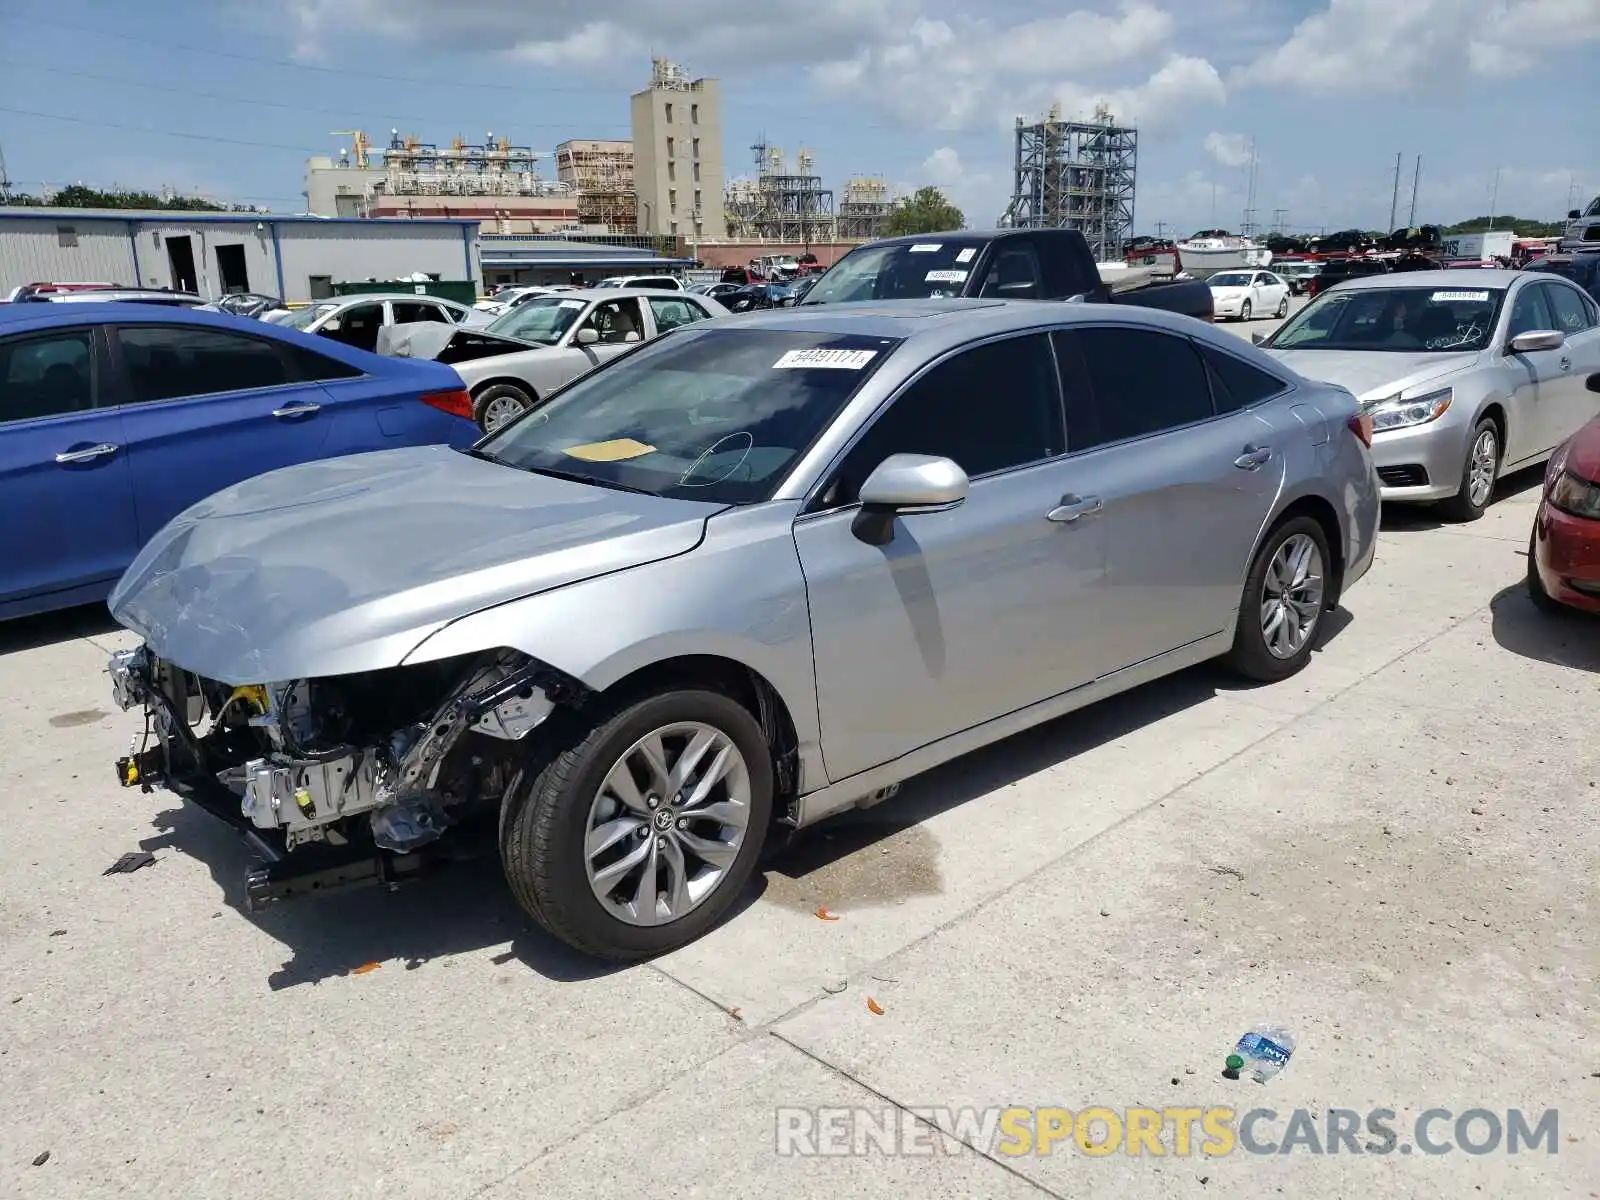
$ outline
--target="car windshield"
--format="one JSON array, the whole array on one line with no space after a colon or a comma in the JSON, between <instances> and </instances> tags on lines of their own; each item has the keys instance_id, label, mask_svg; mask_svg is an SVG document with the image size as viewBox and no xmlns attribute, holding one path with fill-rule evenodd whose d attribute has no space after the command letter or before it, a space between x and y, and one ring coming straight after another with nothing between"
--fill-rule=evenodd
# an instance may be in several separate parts
<instances>
[{"instance_id":1,"label":"car windshield","mask_svg":"<svg viewBox=\"0 0 1600 1200\"><path fill-rule=\"evenodd\" d=\"M478 445L476 453L513 467L666 497L739 505L766 499L812 442L830 425L848 401L899 344L896 339L776 330L679 329L580 379L533 413L508 425Z\"/></svg>"},{"instance_id":2,"label":"car windshield","mask_svg":"<svg viewBox=\"0 0 1600 1200\"><path fill-rule=\"evenodd\" d=\"M1291 319L1264 344L1278 350L1299 349L1409 352L1428 351L1451 352L1481 350L1488 342L1504 297L1504 288L1438 285L1429 287L1396 287L1362 288L1324 293Z\"/></svg>"},{"instance_id":3,"label":"car windshield","mask_svg":"<svg viewBox=\"0 0 1600 1200\"><path fill-rule=\"evenodd\" d=\"M1209 281L1211 287L1245 287L1251 284L1253 276L1246 273L1221 273L1212 276Z\"/></svg>"},{"instance_id":4,"label":"car windshield","mask_svg":"<svg viewBox=\"0 0 1600 1200\"><path fill-rule=\"evenodd\" d=\"M1583 215L1586 217L1593 217L1600 216L1600 197L1596 197L1591 203Z\"/></svg>"},{"instance_id":5,"label":"car windshield","mask_svg":"<svg viewBox=\"0 0 1600 1200\"><path fill-rule=\"evenodd\" d=\"M935 236L924 242L905 242L865 247L852 251L831 268L801 301L803 305L866 301L933 298L959 295L965 286L972 265L984 243L975 239L941 239Z\"/></svg>"},{"instance_id":6,"label":"car windshield","mask_svg":"<svg viewBox=\"0 0 1600 1200\"><path fill-rule=\"evenodd\" d=\"M527 299L493 321L487 328L488 332L545 345L555 345L582 314L587 305L586 301L545 294Z\"/></svg>"},{"instance_id":7,"label":"car windshield","mask_svg":"<svg viewBox=\"0 0 1600 1200\"><path fill-rule=\"evenodd\" d=\"M334 312L341 306L337 304L314 304L302 309L292 311L277 323L288 327L302 330L306 329L317 320Z\"/></svg>"}]
</instances>

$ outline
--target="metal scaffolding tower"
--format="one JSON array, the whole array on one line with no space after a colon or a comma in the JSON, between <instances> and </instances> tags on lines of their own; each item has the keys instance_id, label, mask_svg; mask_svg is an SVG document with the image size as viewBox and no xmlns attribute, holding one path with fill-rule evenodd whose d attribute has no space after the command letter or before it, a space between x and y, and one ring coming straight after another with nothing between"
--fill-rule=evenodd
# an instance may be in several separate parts
<instances>
[{"instance_id":1,"label":"metal scaffolding tower","mask_svg":"<svg viewBox=\"0 0 1600 1200\"><path fill-rule=\"evenodd\" d=\"M1132 127L1117 125L1107 107L1101 104L1090 122L1063 121L1056 106L1042 122L1028 123L1018 117L1015 130L1014 195L1000 223L1007 227L1072 228L1082 232L1100 261L1119 259L1133 229L1138 131Z\"/></svg>"},{"instance_id":2,"label":"metal scaffolding tower","mask_svg":"<svg viewBox=\"0 0 1600 1200\"><path fill-rule=\"evenodd\" d=\"M839 203L837 218L837 236L842 240L873 240L886 235L889 218L893 210L894 198L887 181L880 177L852 178L845 188Z\"/></svg>"},{"instance_id":3,"label":"metal scaffolding tower","mask_svg":"<svg viewBox=\"0 0 1600 1200\"><path fill-rule=\"evenodd\" d=\"M726 189L725 208L729 238L757 238L808 245L833 240L836 220L833 191L823 187L821 177L813 173L814 160L809 151L802 149L797 154L797 173L788 173L782 150L761 142L751 148L759 171L755 179L736 180Z\"/></svg>"}]
</instances>

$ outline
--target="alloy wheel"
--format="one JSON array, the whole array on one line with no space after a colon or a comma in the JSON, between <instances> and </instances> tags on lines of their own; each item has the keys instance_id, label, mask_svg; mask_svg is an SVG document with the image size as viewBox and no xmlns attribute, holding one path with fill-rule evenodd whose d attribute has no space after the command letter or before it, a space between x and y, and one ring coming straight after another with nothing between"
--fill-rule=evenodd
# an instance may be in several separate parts
<instances>
[{"instance_id":1,"label":"alloy wheel","mask_svg":"<svg viewBox=\"0 0 1600 1200\"><path fill-rule=\"evenodd\" d=\"M635 742L613 763L591 805L586 828L585 867L593 894L612 917L634 926L657 926L680 919L717 891L735 862L749 830L752 790L748 763L732 739L723 731L702 722L678 722L656 729Z\"/></svg>"},{"instance_id":2,"label":"alloy wheel","mask_svg":"<svg viewBox=\"0 0 1600 1200\"><path fill-rule=\"evenodd\" d=\"M1261 632L1268 651L1278 659L1292 659L1313 636L1320 621L1324 592L1324 566L1321 552L1313 539L1305 533L1296 533L1285 540L1275 553L1265 574L1260 605Z\"/></svg>"},{"instance_id":3,"label":"alloy wheel","mask_svg":"<svg viewBox=\"0 0 1600 1200\"><path fill-rule=\"evenodd\" d=\"M523 413L527 407L514 397L508 394L501 394L490 399L483 409L483 423L486 432L492 432Z\"/></svg>"},{"instance_id":4,"label":"alloy wheel","mask_svg":"<svg viewBox=\"0 0 1600 1200\"><path fill-rule=\"evenodd\" d=\"M1498 442L1494 428L1482 428L1474 440L1469 454L1467 470L1468 499L1476 508L1482 508L1489 502L1496 479L1498 468Z\"/></svg>"}]
</instances>

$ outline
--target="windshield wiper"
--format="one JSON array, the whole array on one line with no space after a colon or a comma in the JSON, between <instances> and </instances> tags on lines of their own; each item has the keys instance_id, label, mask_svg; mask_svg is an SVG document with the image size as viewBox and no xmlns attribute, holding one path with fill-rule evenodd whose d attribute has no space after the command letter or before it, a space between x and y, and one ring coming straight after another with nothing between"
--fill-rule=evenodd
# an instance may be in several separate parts
<instances>
[{"instance_id":1,"label":"windshield wiper","mask_svg":"<svg viewBox=\"0 0 1600 1200\"><path fill-rule=\"evenodd\" d=\"M583 483L636 494L657 497L658 493L642 488L588 474L545 467L530 467L525 468L530 472L569 481Z\"/></svg>"},{"instance_id":2,"label":"windshield wiper","mask_svg":"<svg viewBox=\"0 0 1600 1200\"><path fill-rule=\"evenodd\" d=\"M463 447L458 451L464 454L485 461L505 465L503 460L487 451L473 447Z\"/></svg>"}]
</instances>

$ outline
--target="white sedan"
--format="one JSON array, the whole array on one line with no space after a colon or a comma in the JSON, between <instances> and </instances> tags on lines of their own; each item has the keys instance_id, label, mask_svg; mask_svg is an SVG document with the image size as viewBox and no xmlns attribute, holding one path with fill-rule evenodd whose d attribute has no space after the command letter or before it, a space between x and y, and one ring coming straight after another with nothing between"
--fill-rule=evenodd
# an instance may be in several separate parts
<instances>
[{"instance_id":1,"label":"white sedan","mask_svg":"<svg viewBox=\"0 0 1600 1200\"><path fill-rule=\"evenodd\" d=\"M1290 288L1287 282L1272 272L1261 270L1221 272L1206 280L1212 291L1215 320L1232 319L1248 321L1256 317L1272 316L1280 320L1288 315Z\"/></svg>"}]
</instances>

